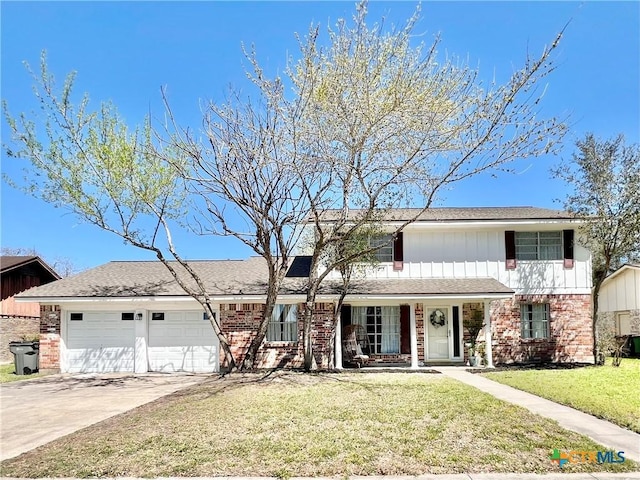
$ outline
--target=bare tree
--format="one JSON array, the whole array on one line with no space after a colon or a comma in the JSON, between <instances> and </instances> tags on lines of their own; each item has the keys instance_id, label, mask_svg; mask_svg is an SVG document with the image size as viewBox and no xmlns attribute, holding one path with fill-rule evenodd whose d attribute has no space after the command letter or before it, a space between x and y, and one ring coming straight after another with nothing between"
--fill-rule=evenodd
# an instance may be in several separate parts
<instances>
[{"instance_id":1,"label":"bare tree","mask_svg":"<svg viewBox=\"0 0 640 480\"><path fill-rule=\"evenodd\" d=\"M74 263L71 258L58 256L51 259L46 258L42 255L34 248L26 248L20 247L16 248L3 246L0 250L0 254L6 256L37 256L41 258L59 275L64 278L65 278L80 272L81 269Z\"/></svg>"},{"instance_id":2,"label":"bare tree","mask_svg":"<svg viewBox=\"0 0 640 480\"><path fill-rule=\"evenodd\" d=\"M459 60L438 55L439 37L429 46L412 44L419 10L400 28L386 29L382 23L367 26L366 2L360 2L351 24L340 19L335 29L329 29L329 46L320 47L318 27L314 27L300 44L301 58L286 71L298 97L306 99L301 126L305 130L299 150L305 153L307 163L313 163L324 171L321 181L306 182L302 171L300 176L304 191L311 199L311 223L315 236L304 320L305 369L312 369L314 360L311 339L313 308L320 285L333 270L371 252L374 247L351 253L326 264L320 261L324 250L347 240L364 226L386 220L391 209L411 205L420 207L394 224L389 232L393 238L432 205L440 190L486 170L505 169L511 160L552 152L564 131L564 125L555 119L540 119L538 105L544 92L540 83L554 68L550 55L559 42L561 34L537 58L526 57L523 67L515 71L506 83L483 87L478 70ZM320 198L316 198L319 186L331 185Z\"/></svg>"},{"instance_id":3,"label":"bare tree","mask_svg":"<svg viewBox=\"0 0 640 480\"><path fill-rule=\"evenodd\" d=\"M76 106L72 100L75 73L69 74L58 93L54 78L47 69L46 56L43 51L38 75L27 66L35 82L35 91L41 108L39 113L33 112L29 117L23 113L17 118L11 115L5 101L2 109L12 133L12 143L6 147L8 157L28 160L32 165L25 169L24 183L17 184L15 180L5 177L8 182L58 207L66 208L85 221L122 238L129 244L154 253L185 292L198 301L208 314L229 368L237 367L227 337L222 331L204 282L188 262L179 255L174 246L171 232L178 219L184 218L187 193L176 166L184 163L182 152L162 150L154 141L149 121L140 127L130 131L111 103L103 103L98 111L89 111L89 98L86 94ZM172 158L169 165L165 158Z\"/></svg>"},{"instance_id":4,"label":"bare tree","mask_svg":"<svg viewBox=\"0 0 640 480\"><path fill-rule=\"evenodd\" d=\"M314 182L317 169L295 166L300 157L295 146L299 141L297 127L303 107L299 98L287 99L280 79L271 80L265 78L255 58L255 52L244 53L254 69L247 74L258 90L258 103L243 99L238 92L232 92L224 104L208 103L204 111L204 140L178 125L165 98L165 103L171 121L165 132L172 151L179 150L187 161L179 166L181 177L185 180L189 190L198 200L196 204L198 216L190 225L197 234L233 236L264 258L268 274L265 287L266 299L261 318L243 360L243 368L255 368L259 349L264 340L281 285L290 265L290 259L302 232L299 227L310 213L310 202L316 201L319 194L306 196L299 187L299 174L303 174L308 182Z\"/></svg>"},{"instance_id":5,"label":"bare tree","mask_svg":"<svg viewBox=\"0 0 640 480\"><path fill-rule=\"evenodd\" d=\"M556 177L565 180L572 190L563 201L564 209L585 220L580 229L583 242L590 247L593 254L593 312L594 358L598 358L599 351L597 337L598 297L602 283L608 274L626 262L640 261L640 144L626 145L621 135L613 139L600 140L590 133L576 143L578 150L573 156L572 162L559 166L551 171Z\"/></svg>"}]
</instances>

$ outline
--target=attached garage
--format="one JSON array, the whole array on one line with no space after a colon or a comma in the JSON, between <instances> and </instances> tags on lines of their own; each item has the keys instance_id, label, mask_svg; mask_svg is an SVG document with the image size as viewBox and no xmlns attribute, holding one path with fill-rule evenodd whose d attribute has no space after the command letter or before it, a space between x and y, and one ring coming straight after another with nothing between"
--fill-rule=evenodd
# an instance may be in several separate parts
<instances>
[{"instance_id":1,"label":"attached garage","mask_svg":"<svg viewBox=\"0 0 640 480\"><path fill-rule=\"evenodd\" d=\"M219 342L208 319L202 311L103 311L69 310L65 312L66 321L65 348L61 349L62 357L62 371L70 373L149 372L180 372L209 373L218 371Z\"/></svg>"},{"instance_id":2,"label":"attached garage","mask_svg":"<svg viewBox=\"0 0 640 480\"><path fill-rule=\"evenodd\" d=\"M206 315L201 311L193 311L189 312L151 312L148 317L149 326L148 333L148 370L156 372L177 372L181 371L202 373L218 371L218 340Z\"/></svg>"},{"instance_id":3,"label":"attached garage","mask_svg":"<svg viewBox=\"0 0 640 480\"><path fill-rule=\"evenodd\" d=\"M135 344L135 325L132 314L117 312L72 312L68 314L66 341L66 371L72 373L83 373L134 372Z\"/></svg>"}]
</instances>

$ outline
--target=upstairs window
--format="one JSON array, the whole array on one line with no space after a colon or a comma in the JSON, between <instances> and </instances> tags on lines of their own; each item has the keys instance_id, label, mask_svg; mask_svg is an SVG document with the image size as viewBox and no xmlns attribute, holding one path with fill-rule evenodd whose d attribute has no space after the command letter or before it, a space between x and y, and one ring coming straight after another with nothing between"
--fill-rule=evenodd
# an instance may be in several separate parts
<instances>
[{"instance_id":1,"label":"upstairs window","mask_svg":"<svg viewBox=\"0 0 640 480\"><path fill-rule=\"evenodd\" d=\"M545 339L549 337L549 327L550 311L549 304L522 304L521 307L522 334L522 338L531 339Z\"/></svg>"},{"instance_id":2,"label":"upstairs window","mask_svg":"<svg viewBox=\"0 0 640 480\"><path fill-rule=\"evenodd\" d=\"M379 247L374 253L375 259L379 262L391 262L394 260L393 251L393 243L391 235L384 235L369 239L369 245L372 247Z\"/></svg>"},{"instance_id":3,"label":"upstairs window","mask_svg":"<svg viewBox=\"0 0 640 480\"><path fill-rule=\"evenodd\" d=\"M515 251L516 259L521 260L563 260L563 235L562 231L548 231L546 232L515 232Z\"/></svg>"},{"instance_id":4,"label":"upstairs window","mask_svg":"<svg viewBox=\"0 0 640 480\"><path fill-rule=\"evenodd\" d=\"M266 341L271 342L297 342L297 305L275 304L267 330Z\"/></svg>"}]
</instances>

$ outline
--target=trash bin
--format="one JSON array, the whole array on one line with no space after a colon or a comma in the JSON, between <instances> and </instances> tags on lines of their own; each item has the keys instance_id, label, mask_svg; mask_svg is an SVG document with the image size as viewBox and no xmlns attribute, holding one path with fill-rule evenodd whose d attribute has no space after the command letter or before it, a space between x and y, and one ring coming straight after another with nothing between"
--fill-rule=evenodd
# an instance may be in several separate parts
<instances>
[{"instance_id":1,"label":"trash bin","mask_svg":"<svg viewBox=\"0 0 640 480\"><path fill-rule=\"evenodd\" d=\"M640 357L640 336L635 336L637 337L633 337L633 344L634 352L635 356Z\"/></svg>"},{"instance_id":2,"label":"trash bin","mask_svg":"<svg viewBox=\"0 0 640 480\"><path fill-rule=\"evenodd\" d=\"M39 341L18 341L18 342L9 342L9 349L14 355L14 359L15 373L18 375L29 375L38 371L39 367Z\"/></svg>"}]
</instances>

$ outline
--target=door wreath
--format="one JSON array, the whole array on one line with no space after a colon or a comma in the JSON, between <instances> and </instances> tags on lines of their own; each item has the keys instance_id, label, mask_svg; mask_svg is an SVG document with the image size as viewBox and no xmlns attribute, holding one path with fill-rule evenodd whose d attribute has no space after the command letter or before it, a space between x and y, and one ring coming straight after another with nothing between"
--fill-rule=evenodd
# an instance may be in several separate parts
<instances>
[{"instance_id":1,"label":"door wreath","mask_svg":"<svg viewBox=\"0 0 640 480\"><path fill-rule=\"evenodd\" d=\"M445 313L438 309L432 312L430 316L430 322L434 327L438 328L445 325L446 321Z\"/></svg>"}]
</instances>

